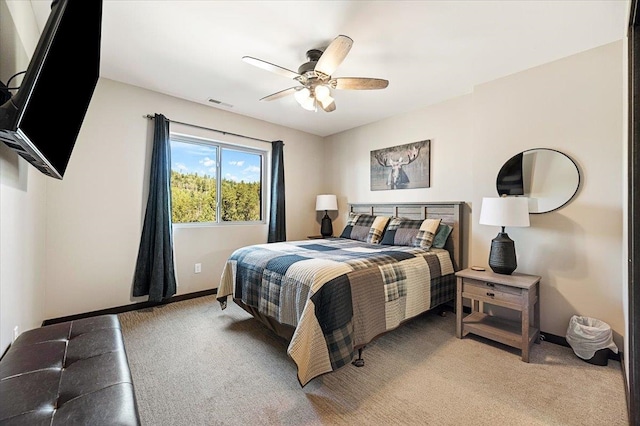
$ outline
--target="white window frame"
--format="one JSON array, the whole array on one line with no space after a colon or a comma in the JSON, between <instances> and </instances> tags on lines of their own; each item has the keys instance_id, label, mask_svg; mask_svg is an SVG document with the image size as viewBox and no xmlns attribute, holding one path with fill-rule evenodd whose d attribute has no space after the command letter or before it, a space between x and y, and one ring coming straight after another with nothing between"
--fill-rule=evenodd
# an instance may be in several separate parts
<instances>
[{"instance_id":1,"label":"white window frame","mask_svg":"<svg viewBox=\"0 0 640 426\"><path fill-rule=\"evenodd\" d=\"M201 227L224 226L253 225L263 225L267 223L267 204L266 200L268 191L267 184L267 173L266 166L268 151L253 147L197 137L174 133L170 133L170 144L174 141L217 148L216 162L216 222L195 222L173 223L173 227L182 228ZM261 156L261 220L253 221L221 221L221 214L222 176L222 149L229 149L259 155Z\"/></svg>"}]
</instances>

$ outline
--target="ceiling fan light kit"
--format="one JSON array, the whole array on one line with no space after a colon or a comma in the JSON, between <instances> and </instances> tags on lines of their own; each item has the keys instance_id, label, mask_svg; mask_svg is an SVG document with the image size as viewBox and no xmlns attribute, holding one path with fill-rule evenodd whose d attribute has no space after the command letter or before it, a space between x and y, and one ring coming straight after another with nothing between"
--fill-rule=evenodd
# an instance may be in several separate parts
<instances>
[{"instance_id":1,"label":"ceiling fan light kit","mask_svg":"<svg viewBox=\"0 0 640 426\"><path fill-rule=\"evenodd\" d=\"M303 87L295 92L294 96L296 100L304 109L312 111L316 111L315 99L312 95L310 90L306 87Z\"/></svg>"},{"instance_id":2,"label":"ceiling fan light kit","mask_svg":"<svg viewBox=\"0 0 640 426\"><path fill-rule=\"evenodd\" d=\"M253 57L246 56L241 59L246 62L255 66L298 81L301 85L289 88L264 97L259 100L270 101L292 94L298 103L306 110L317 111L318 105L326 112L330 112L336 109L335 101L331 93L331 89L344 90L370 90L383 89L388 86L388 80L373 78L363 78L357 77L335 78L331 76L337 67L342 63L352 46L353 40L347 36L339 35L324 50L314 49L307 51L308 61L300 66L297 73L290 70Z\"/></svg>"},{"instance_id":3,"label":"ceiling fan light kit","mask_svg":"<svg viewBox=\"0 0 640 426\"><path fill-rule=\"evenodd\" d=\"M313 91L306 87L303 87L297 90L294 94L296 101L305 109L311 111L317 111L318 103L325 111L329 110L331 105L335 103L328 86L324 85L319 85L312 87Z\"/></svg>"}]
</instances>

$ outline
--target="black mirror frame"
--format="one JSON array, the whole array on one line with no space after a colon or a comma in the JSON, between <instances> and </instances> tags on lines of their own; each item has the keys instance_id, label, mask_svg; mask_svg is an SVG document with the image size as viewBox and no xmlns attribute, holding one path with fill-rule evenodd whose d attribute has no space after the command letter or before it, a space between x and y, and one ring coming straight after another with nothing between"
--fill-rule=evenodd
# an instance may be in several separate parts
<instances>
[{"instance_id":1,"label":"black mirror frame","mask_svg":"<svg viewBox=\"0 0 640 426\"><path fill-rule=\"evenodd\" d=\"M563 207L567 204L574 199L579 189L581 184L582 178L579 167L575 161L568 155L558 150L553 149L549 148L533 148L531 149L525 150L516 154L507 160L500 169L496 178L496 189L500 197L501 194L499 188L501 180L501 174L505 167L505 166L514 161L517 157L522 156L527 152L536 151L550 151L555 152L569 159L574 166L576 170L578 177L578 181L575 189L571 196L562 204L552 209L544 211L536 212L528 212L531 214L542 214L552 212L557 210Z\"/></svg>"}]
</instances>

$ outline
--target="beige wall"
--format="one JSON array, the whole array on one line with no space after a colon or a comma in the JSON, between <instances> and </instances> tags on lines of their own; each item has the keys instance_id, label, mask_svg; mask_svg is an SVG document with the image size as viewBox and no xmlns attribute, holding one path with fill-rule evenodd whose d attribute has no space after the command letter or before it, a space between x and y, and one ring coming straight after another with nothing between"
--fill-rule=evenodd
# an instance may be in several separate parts
<instances>
[{"instance_id":1,"label":"beige wall","mask_svg":"<svg viewBox=\"0 0 640 426\"><path fill-rule=\"evenodd\" d=\"M45 301L45 244L46 240L45 227L46 206L45 201L45 176L2 144L0 148L0 325L0 354L12 343L14 327L18 327L19 332L40 326L45 317L44 311Z\"/></svg>"},{"instance_id":2,"label":"beige wall","mask_svg":"<svg viewBox=\"0 0 640 426\"><path fill-rule=\"evenodd\" d=\"M0 354L2 354L12 341L14 327L18 326L19 332L39 326L44 318L45 284L45 177L3 144L0 144ZM23 31L21 38L18 34L6 2L0 1L0 80L5 83L14 74L25 69L28 64L31 50L25 48L21 39L30 39L28 30ZM30 10L27 4L12 1L13 12L24 14L23 6ZM17 79L12 82L12 86L21 80Z\"/></svg>"},{"instance_id":3,"label":"beige wall","mask_svg":"<svg viewBox=\"0 0 640 426\"><path fill-rule=\"evenodd\" d=\"M321 138L272 124L101 78L97 86L64 178L60 181L49 179L47 185L46 318L52 318L129 304L146 298L132 299L131 288L146 200L153 122L142 117L147 114L160 113L171 119L263 139L284 141L285 177L287 196L287 237L299 240L316 229L314 205L315 195L323 191L323 146ZM178 295L217 287L224 261L234 249L245 245L266 242L267 224L251 226L176 227L174 234ZM231 143L244 143L270 150L270 145L182 126L174 125L171 130L215 139ZM202 273L194 274L194 263L202 263Z\"/></svg>"},{"instance_id":4,"label":"beige wall","mask_svg":"<svg viewBox=\"0 0 640 426\"><path fill-rule=\"evenodd\" d=\"M342 215L336 224L338 228L344 225L347 202L380 201L466 201L470 207L468 253L469 264L486 265L491 240L499 232L498 228L478 225L482 196L496 196L495 185L496 175L502 164L513 155L525 149L544 147L563 151L576 161L582 174L582 187L573 202L556 212L531 216L531 227L506 230L516 243L519 272L542 275L541 302L543 331L564 337L571 314L596 317L609 323L617 335L615 340L621 349L624 326L622 307L622 167L622 42L617 42L475 87L471 94L417 111L365 126L327 138L326 157L331 159L328 189L340 195ZM432 139L432 188L379 191L369 191L369 152L374 149L423 140Z\"/></svg>"}]
</instances>

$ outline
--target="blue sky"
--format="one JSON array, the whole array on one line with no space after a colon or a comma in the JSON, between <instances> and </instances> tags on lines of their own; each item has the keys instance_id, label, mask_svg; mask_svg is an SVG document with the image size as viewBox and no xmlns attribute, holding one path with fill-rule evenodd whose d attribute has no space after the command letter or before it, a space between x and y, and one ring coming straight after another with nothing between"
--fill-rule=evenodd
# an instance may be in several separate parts
<instances>
[{"instance_id":1,"label":"blue sky","mask_svg":"<svg viewBox=\"0 0 640 426\"><path fill-rule=\"evenodd\" d=\"M171 154L172 170L187 173L197 173L200 175L208 175L215 178L216 172L216 147L176 141L171 141ZM222 163L221 165L223 178L236 181L253 182L259 182L261 175L260 155L222 148Z\"/></svg>"}]
</instances>

